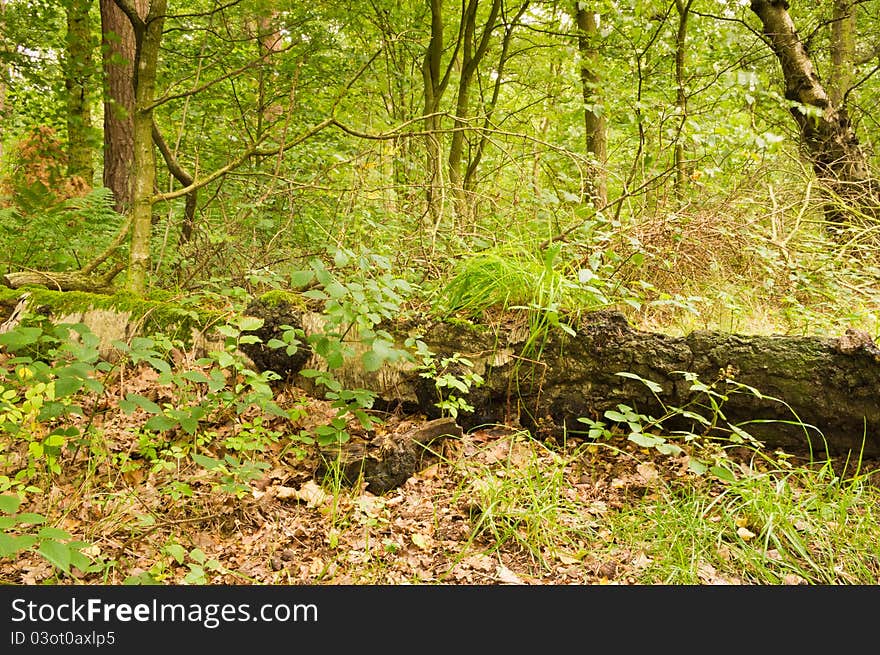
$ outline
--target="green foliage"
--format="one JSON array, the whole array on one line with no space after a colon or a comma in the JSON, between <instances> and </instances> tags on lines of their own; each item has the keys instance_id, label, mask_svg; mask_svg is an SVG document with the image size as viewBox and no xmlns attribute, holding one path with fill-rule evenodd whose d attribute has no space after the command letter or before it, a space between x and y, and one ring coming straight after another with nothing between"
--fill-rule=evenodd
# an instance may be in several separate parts
<instances>
[{"instance_id":1,"label":"green foliage","mask_svg":"<svg viewBox=\"0 0 880 655\"><path fill-rule=\"evenodd\" d=\"M23 464L14 476L0 475L0 490L15 489L22 491L35 491L34 484L44 476L61 474L61 457L68 446L79 444L81 435L79 428L64 423L67 417L84 414L77 397L83 393L98 393L103 390L103 384L96 376L110 369L106 363L98 362L98 338L82 324L66 324L52 325L43 321L31 326L20 326L0 335L0 346L12 356L0 373L0 425L3 435L0 440L6 446L0 460L5 468L23 459Z\"/></svg>"},{"instance_id":2,"label":"green foliage","mask_svg":"<svg viewBox=\"0 0 880 655\"><path fill-rule=\"evenodd\" d=\"M2 263L8 271L29 268L52 271L79 269L108 245L124 219L113 209L113 196L107 188L99 187L83 195L59 200L47 205L47 197L52 197L40 181L17 191L14 204L4 208L0 205L0 243L5 254Z\"/></svg>"},{"instance_id":3,"label":"green foliage","mask_svg":"<svg viewBox=\"0 0 880 655\"><path fill-rule=\"evenodd\" d=\"M89 544L74 539L70 533L61 529L45 525L47 517L36 513L17 513L22 501L18 495L12 494L0 495L0 559L14 558L24 551L34 551L50 563L60 572L70 575L72 566L84 573L96 570L89 559L82 551Z\"/></svg>"},{"instance_id":4,"label":"green foliage","mask_svg":"<svg viewBox=\"0 0 880 655\"><path fill-rule=\"evenodd\" d=\"M433 380L438 399L435 405L444 414L456 419L460 411L471 412L474 408L467 400L467 396L472 388L481 386L484 382L483 376L471 370L474 365L472 361L456 352L449 357L442 357L438 360L435 355L422 349L420 353L422 359L419 376Z\"/></svg>"},{"instance_id":5,"label":"green foliage","mask_svg":"<svg viewBox=\"0 0 880 655\"><path fill-rule=\"evenodd\" d=\"M314 381L315 385L326 389L325 398L331 401L338 414L327 424L315 429L316 439L320 445L345 442L351 437L346 428L348 418L356 419L363 429L368 430L381 421L368 413L375 399L375 393L366 389L345 389L335 378L333 371L340 368L347 360L358 358L360 367L369 372L376 371L385 364L413 358L411 354L396 344L394 338L380 323L399 319L405 297L414 291L412 285L404 279L395 277L390 273L391 263L387 258L364 249L358 254L348 250L330 248L333 271L321 259L313 259L308 269L292 272L290 281L294 287L311 286L303 295L322 304L323 329L309 334L306 339L313 352L325 361L327 370L303 369L299 375ZM297 336L293 329L284 331L284 338L268 345L275 347L295 348Z\"/></svg>"},{"instance_id":6,"label":"green foliage","mask_svg":"<svg viewBox=\"0 0 880 655\"><path fill-rule=\"evenodd\" d=\"M623 427L628 439L642 448L655 450L662 455L675 456L683 452L680 444L702 443L722 439L729 444L760 448L761 444L740 425L727 421L722 408L732 394L746 394L761 398L769 398L754 388L726 377L707 384L700 380L693 372L678 372L689 385L691 399L681 407L666 405L659 396L663 390L660 384L629 372L618 372L619 376L637 381L648 388L662 409L662 415L657 418L638 412L626 404L619 404L615 410L606 410L603 415L604 421L579 416L578 421L588 426L586 436L592 440L612 438L618 426ZM710 461L698 456L691 456L688 461L689 472L701 475L707 472L722 480L733 480L729 465L723 456L719 459L717 450L713 450L714 460ZM669 429L664 426L671 422L683 422L691 424L689 429Z\"/></svg>"}]
</instances>

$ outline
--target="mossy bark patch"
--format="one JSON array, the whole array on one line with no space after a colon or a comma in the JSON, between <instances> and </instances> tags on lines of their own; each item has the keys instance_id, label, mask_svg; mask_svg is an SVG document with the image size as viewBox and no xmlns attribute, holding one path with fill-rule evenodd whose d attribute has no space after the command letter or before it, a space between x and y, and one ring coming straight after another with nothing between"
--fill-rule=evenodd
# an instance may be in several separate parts
<instances>
[{"instance_id":1,"label":"mossy bark patch","mask_svg":"<svg viewBox=\"0 0 880 655\"><path fill-rule=\"evenodd\" d=\"M171 301L142 298L126 293L107 295L76 291L59 292L43 288L11 289L0 287L0 317L6 318L24 297L30 313L46 316L57 323L82 323L101 338L102 352L106 353L114 340L125 340L136 334L145 335L161 333L171 338L181 339L188 347L203 339L210 326L224 317L216 311L202 311L178 305Z\"/></svg>"}]
</instances>

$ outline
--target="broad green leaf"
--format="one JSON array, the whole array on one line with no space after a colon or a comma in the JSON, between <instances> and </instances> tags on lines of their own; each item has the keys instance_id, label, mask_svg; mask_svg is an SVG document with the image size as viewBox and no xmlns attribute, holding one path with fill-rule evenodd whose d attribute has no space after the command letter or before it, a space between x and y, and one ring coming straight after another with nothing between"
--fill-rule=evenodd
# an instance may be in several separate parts
<instances>
[{"instance_id":1,"label":"broad green leaf","mask_svg":"<svg viewBox=\"0 0 880 655\"><path fill-rule=\"evenodd\" d=\"M664 443L664 439L642 433L631 433L628 437L629 440L645 448L652 448Z\"/></svg>"},{"instance_id":2,"label":"broad green leaf","mask_svg":"<svg viewBox=\"0 0 880 655\"><path fill-rule=\"evenodd\" d=\"M362 359L362 364L364 369L369 372L379 370L382 366L384 359L380 354L373 350L363 352Z\"/></svg>"},{"instance_id":3,"label":"broad green leaf","mask_svg":"<svg viewBox=\"0 0 880 655\"><path fill-rule=\"evenodd\" d=\"M735 477L733 473L728 469L718 465L715 465L709 468L709 470L714 476L721 480L725 482L735 482Z\"/></svg>"},{"instance_id":4,"label":"broad green leaf","mask_svg":"<svg viewBox=\"0 0 880 655\"><path fill-rule=\"evenodd\" d=\"M210 378L201 371L194 371L185 371L179 375L181 378L192 382L201 383L205 383L209 382Z\"/></svg>"},{"instance_id":5,"label":"broad green leaf","mask_svg":"<svg viewBox=\"0 0 880 655\"><path fill-rule=\"evenodd\" d=\"M0 557L10 557L33 546L37 540L36 536L32 535L27 535L17 536L9 535L4 532L0 532Z\"/></svg>"},{"instance_id":6,"label":"broad green leaf","mask_svg":"<svg viewBox=\"0 0 880 655\"><path fill-rule=\"evenodd\" d=\"M55 393L57 398L64 398L77 392L84 385L84 380L76 377L59 377L55 382Z\"/></svg>"},{"instance_id":7,"label":"broad green leaf","mask_svg":"<svg viewBox=\"0 0 880 655\"><path fill-rule=\"evenodd\" d=\"M69 573L69 569L71 560L71 550L68 545L51 539L42 542L37 551L41 555L52 564L66 573Z\"/></svg>"},{"instance_id":8,"label":"broad green leaf","mask_svg":"<svg viewBox=\"0 0 880 655\"><path fill-rule=\"evenodd\" d=\"M692 458L688 459L688 470L698 475L704 475L708 469L708 465L702 461Z\"/></svg>"},{"instance_id":9,"label":"broad green leaf","mask_svg":"<svg viewBox=\"0 0 880 655\"><path fill-rule=\"evenodd\" d=\"M239 318L238 323L239 329L242 331L255 331L262 327L264 323L264 319L255 317L244 316Z\"/></svg>"},{"instance_id":10,"label":"broad green leaf","mask_svg":"<svg viewBox=\"0 0 880 655\"><path fill-rule=\"evenodd\" d=\"M290 284L295 290L306 286L311 283L314 278L314 271L310 270L304 271L295 271L290 274Z\"/></svg>"},{"instance_id":11,"label":"broad green leaf","mask_svg":"<svg viewBox=\"0 0 880 655\"><path fill-rule=\"evenodd\" d=\"M180 564L184 564L183 563L186 557L186 551L181 545L177 544L168 544L164 550L171 556Z\"/></svg>"},{"instance_id":12,"label":"broad green leaf","mask_svg":"<svg viewBox=\"0 0 880 655\"><path fill-rule=\"evenodd\" d=\"M208 470L212 470L216 468L221 464L220 460L196 453L191 453L191 457L195 462L203 467Z\"/></svg>"},{"instance_id":13,"label":"broad green leaf","mask_svg":"<svg viewBox=\"0 0 880 655\"><path fill-rule=\"evenodd\" d=\"M21 498L19 496L12 494L7 494L5 495L0 495L0 511L11 514L17 511L22 502Z\"/></svg>"},{"instance_id":14,"label":"broad green leaf","mask_svg":"<svg viewBox=\"0 0 880 655\"><path fill-rule=\"evenodd\" d=\"M72 535L68 532L62 529L47 526L40 529L38 535L40 538L44 538L58 540L68 540L72 538Z\"/></svg>"},{"instance_id":15,"label":"broad green leaf","mask_svg":"<svg viewBox=\"0 0 880 655\"><path fill-rule=\"evenodd\" d=\"M127 407L134 405L142 409L151 414L157 414L161 413L161 409L159 405L141 395L133 394L128 393L125 398ZM122 403L120 403L120 407L122 407Z\"/></svg>"}]
</instances>

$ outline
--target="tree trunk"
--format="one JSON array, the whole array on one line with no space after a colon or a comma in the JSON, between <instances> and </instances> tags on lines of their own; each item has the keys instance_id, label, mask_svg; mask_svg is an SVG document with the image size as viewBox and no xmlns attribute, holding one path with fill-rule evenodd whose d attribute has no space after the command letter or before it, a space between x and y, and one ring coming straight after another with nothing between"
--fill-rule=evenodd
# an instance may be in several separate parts
<instances>
[{"instance_id":1,"label":"tree trunk","mask_svg":"<svg viewBox=\"0 0 880 655\"><path fill-rule=\"evenodd\" d=\"M880 379L880 350L868 334L850 331L838 338L799 336L749 336L703 331L677 337L633 330L621 313L607 311L588 314L573 338L559 331L548 333L538 354L527 337L464 324L434 324L420 327L421 338L439 358L458 353L470 359L486 383L465 395L474 412L459 413L458 422L465 429L492 423L522 424L536 436L574 437L588 430L579 417L615 424L604 412L621 412L620 403L662 421L663 435L675 430L737 439L741 429L770 447L810 448L818 454L864 450L866 456L880 455L880 403L876 402ZM375 373L366 373L354 361L332 373L344 387L373 389L385 408L398 404L434 417L440 416L438 387L412 365L386 367ZM299 351L296 362L288 366L281 351L255 344L242 347L259 369L283 370L289 379L308 389L309 379L295 375L302 368L321 368L322 360ZM307 315L295 320L293 307L253 304L248 312L277 326L276 312L285 323L303 325L307 333L321 322ZM384 326L403 343L408 328ZM268 333L259 333L264 343L278 334L272 327ZM618 374L639 375L646 383Z\"/></svg>"},{"instance_id":2,"label":"tree trunk","mask_svg":"<svg viewBox=\"0 0 880 655\"><path fill-rule=\"evenodd\" d=\"M596 12L586 7L586 3L578 1L576 5L576 20L578 31L578 47L581 60L580 76L585 114L585 128L586 150L594 161L584 189L584 197L599 210L607 204L607 186L605 168L607 153L606 121L602 105L601 90L601 78L598 72L598 51L595 44L598 34L598 16Z\"/></svg>"},{"instance_id":3,"label":"tree trunk","mask_svg":"<svg viewBox=\"0 0 880 655\"><path fill-rule=\"evenodd\" d=\"M5 115L8 109L7 102L7 88L5 80L8 78L8 66L4 62L2 70L0 70L0 121L5 122L6 117ZM5 17L6 5L6 0L0 0L0 30L4 30L6 21ZM0 160L4 155L4 144L6 135L0 132Z\"/></svg>"},{"instance_id":4,"label":"tree trunk","mask_svg":"<svg viewBox=\"0 0 880 655\"><path fill-rule=\"evenodd\" d=\"M828 84L829 88L829 99L834 106L844 108L847 94L851 87L855 62L855 12L853 0L833 0L830 49L831 67Z\"/></svg>"},{"instance_id":5,"label":"tree trunk","mask_svg":"<svg viewBox=\"0 0 880 655\"><path fill-rule=\"evenodd\" d=\"M441 100L449 79L449 69L441 78L441 62L444 46L442 11L442 0L430 0L431 20L431 30L430 39L422 64L423 88L424 100L423 113L425 117L426 183L426 202L427 206L425 226L428 230L436 229L442 216L442 199L443 191L441 166L440 123L439 111Z\"/></svg>"},{"instance_id":6,"label":"tree trunk","mask_svg":"<svg viewBox=\"0 0 880 655\"><path fill-rule=\"evenodd\" d=\"M685 80L687 27L690 10L693 0L676 0L676 7L679 17L676 39L675 66L676 92L676 104L679 114L679 120L674 151L675 185L677 198L683 200L688 181L683 132L688 117L687 112L687 92Z\"/></svg>"},{"instance_id":7,"label":"tree trunk","mask_svg":"<svg viewBox=\"0 0 880 655\"><path fill-rule=\"evenodd\" d=\"M833 103L823 87L787 10L789 6L787 0L751 0L750 8L761 21L764 33L781 66L785 84L785 98L793 103L791 112L798 126L802 143L815 173L830 195L826 208L826 217L832 222L844 222L852 210L874 218L880 213L880 186L873 176L867 159L852 128L845 110Z\"/></svg>"},{"instance_id":8,"label":"tree trunk","mask_svg":"<svg viewBox=\"0 0 880 655\"><path fill-rule=\"evenodd\" d=\"M463 182L462 167L466 137L467 120L470 113L470 95L474 77L487 51L501 5L501 0L492 0L489 14L479 36L477 36L477 22L478 0L469 0L462 18L463 26L461 73L459 79L455 116L448 157L449 182L454 195L456 214L460 222L467 221L469 213L468 209L470 205Z\"/></svg>"},{"instance_id":9,"label":"tree trunk","mask_svg":"<svg viewBox=\"0 0 880 655\"><path fill-rule=\"evenodd\" d=\"M130 252L126 288L134 294L145 293L150 260L150 243L156 163L153 141L153 108L158 60L167 0L152 0L145 19L139 19L133 6L128 7L126 14L133 26L137 45L135 61L135 108L133 118L134 153L132 179L131 230ZM126 0L116 0L122 9Z\"/></svg>"},{"instance_id":10,"label":"tree trunk","mask_svg":"<svg viewBox=\"0 0 880 655\"><path fill-rule=\"evenodd\" d=\"M94 172L92 142L92 124L89 91L93 74L91 21L89 16L92 0L70 0L66 7L67 23L65 69L65 79L67 111L68 161L67 173L69 177L80 177L88 187L92 187Z\"/></svg>"},{"instance_id":11,"label":"tree trunk","mask_svg":"<svg viewBox=\"0 0 880 655\"><path fill-rule=\"evenodd\" d=\"M131 204L131 170L134 157L133 119L134 107L134 79L135 35L129 20L113 0L100 0L102 40L102 55L104 74L104 142L103 184L113 192L116 212L125 214Z\"/></svg>"}]
</instances>

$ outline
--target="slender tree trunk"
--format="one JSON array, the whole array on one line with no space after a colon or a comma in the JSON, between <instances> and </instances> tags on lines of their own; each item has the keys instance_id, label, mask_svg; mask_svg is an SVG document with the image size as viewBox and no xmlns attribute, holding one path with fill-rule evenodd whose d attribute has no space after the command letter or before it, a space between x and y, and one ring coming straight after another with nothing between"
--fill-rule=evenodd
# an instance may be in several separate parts
<instances>
[{"instance_id":1,"label":"slender tree trunk","mask_svg":"<svg viewBox=\"0 0 880 655\"><path fill-rule=\"evenodd\" d=\"M676 0L676 7L679 17L676 39L675 68L676 90L676 103L679 113L679 122L674 149L675 185L677 197L681 200L684 196L688 179L684 141L682 137L683 130L687 120L687 95L685 71L686 67L686 43L688 19L690 10L693 0Z\"/></svg>"},{"instance_id":2,"label":"slender tree trunk","mask_svg":"<svg viewBox=\"0 0 880 655\"><path fill-rule=\"evenodd\" d=\"M844 222L852 211L875 218L880 212L880 189L845 111L831 101L817 74L787 10L789 5L785 0L751 0L750 8L762 22L764 34L781 65L785 84L785 98L793 103L791 112L798 126L802 143L815 173L827 190L829 197L826 207L826 218L832 223Z\"/></svg>"},{"instance_id":3,"label":"slender tree trunk","mask_svg":"<svg viewBox=\"0 0 880 655\"><path fill-rule=\"evenodd\" d=\"M831 67L828 83L829 98L832 104L840 108L844 108L846 96L852 83L855 60L855 13L853 0L833 0L830 49Z\"/></svg>"},{"instance_id":4,"label":"slender tree trunk","mask_svg":"<svg viewBox=\"0 0 880 655\"><path fill-rule=\"evenodd\" d=\"M479 0L469 0L462 19L464 23L461 72L459 79L454 130L451 139L448 158L449 181L455 198L456 214L461 221L467 220L469 203L463 183L462 168L467 122L470 112L470 96L474 77L487 51L501 6L501 0L493 0L487 19L479 36L477 36L477 16Z\"/></svg>"},{"instance_id":5,"label":"slender tree trunk","mask_svg":"<svg viewBox=\"0 0 880 655\"><path fill-rule=\"evenodd\" d=\"M438 226L441 215L442 187L440 128L440 119L438 115L440 104L448 79L448 74L441 78L441 59L443 54L444 42L442 12L442 0L430 0L431 20L431 35L422 66L424 97L423 114L425 118L426 179L427 227Z\"/></svg>"},{"instance_id":6,"label":"slender tree trunk","mask_svg":"<svg viewBox=\"0 0 880 655\"><path fill-rule=\"evenodd\" d=\"M497 66L494 71L495 81L492 87L492 94L489 102L483 101L484 109L484 115L482 125L483 130L476 142L462 181L462 185L467 204L467 214L471 217L475 216L477 200L476 191L478 178L477 173L487 144L492 123L493 114L497 104L503 82L505 69L509 56L509 49L514 29L530 4L530 0L523 0L513 19L505 25L504 32L501 42L501 49Z\"/></svg>"},{"instance_id":7,"label":"slender tree trunk","mask_svg":"<svg viewBox=\"0 0 880 655\"><path fill-rule=\"evenodd\" d=\"M167 0L152 0L145 19L140 19L133 6L125 6L125 0L116 0L133 25L137 47L135 61L135 105L133 117L134 154L132 182L131 235L127 289L135 294L143 294L146 288L146 282L150 259L150 243L154 186L156 174L156 163L153 145L153 109L158 59Z\"/></svg>"},{"instance_id":8,"label":"slender tree trunk","mask_svg":"<svg viewBox=\"0 0 880 655\"><path fill-rule=\"evenodd\" d=\"M131 204L131 169L134 157L134 139L133 135L135 35L129 20L113 0L100 0L100 7L102 30L102 55L104 74L104 147L103 184L113 192L116 211L126 214ZM141 7L140 15L146 14Z\"/></svg>"},{"instance_id":9,"label":"slender tree trunk","mask_svg":"<svg viewBox=\"0 0 880 655\"><path fill-rule=\"evenodd\" d=\"M67 112L68 160L67 174L71 177L78 176L90 187L93 182L94 170L92 140L92 121L89 95L90 81L93 73L91 21L89 15L93 0L70 0L66 6L67 22L65 70L65 77Z\"/></svg>"},{"instance_id":10,"label":"slender tree trunk","mask_svg":"<svg viewBox=\"0 0 880 655\"><path fill-rule=\"evenodd\" d=\"M0 124L5 124L5 114L8 109L7 104L7 88L5 82L7 75L4 69L0 74ZM5 12L6 0L0 0L0 30L5 30ZM0 158L2 158L4 153L3 144L5 140L5 136L0 130Z\"/></svg>"},{"instance_id":11,"label":"slender tree trunk","mask_svg":"<svg viewBox=\"0 0 880 655\"><path fill-rule=\"evenodd\" d=\"M584 193L585 200L594 204L595 208L602 209L607 203L607 183L605 169L607 157L607 138L606 123L601 95L601 77L598 71L598 62L599 54L595 43L598 36L598 13L586 7L586 3L579 1L576 4L576 20L578 31L578 45L581 62L580 74L585 114L585 139L587 152L594 162L585 184Z\"/></svg>"}]
</instances>

